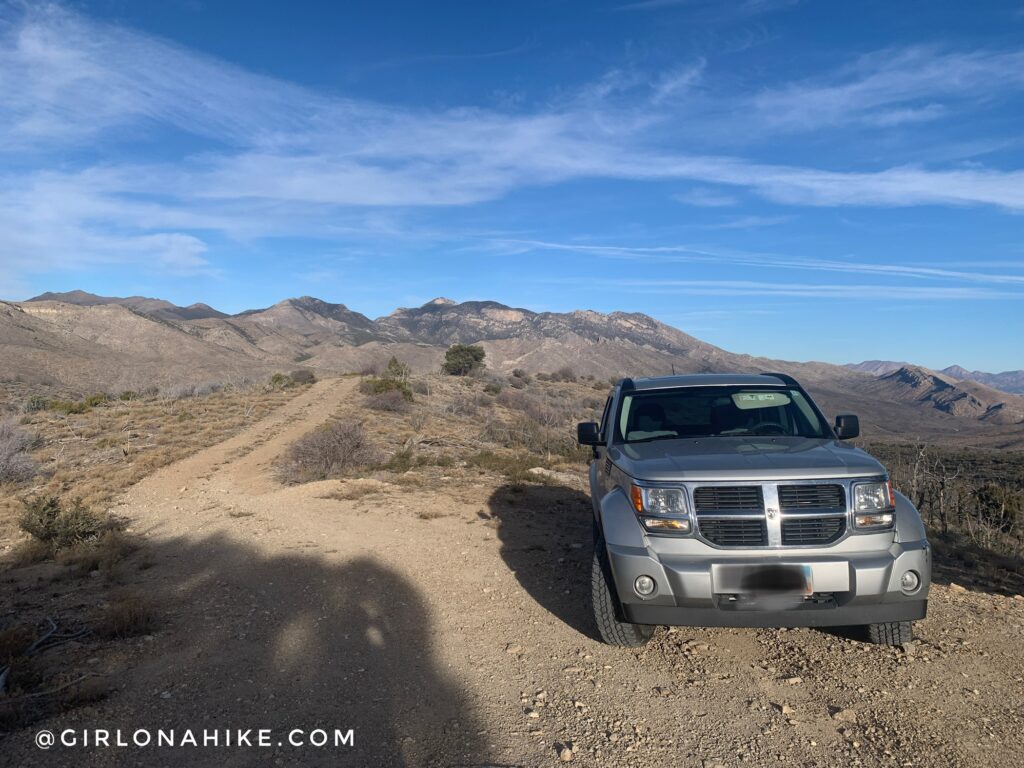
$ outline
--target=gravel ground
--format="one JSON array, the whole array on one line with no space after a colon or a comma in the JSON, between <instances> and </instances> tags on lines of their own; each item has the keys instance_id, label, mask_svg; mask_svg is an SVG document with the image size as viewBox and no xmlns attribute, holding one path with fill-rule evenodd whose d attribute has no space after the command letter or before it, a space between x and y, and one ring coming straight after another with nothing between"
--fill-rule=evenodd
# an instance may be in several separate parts
<instances>
[{"instance_id":1,"label":"gravel ground","mask_svg":"<svg viewBox=\"0 0 1024 768\"><path fill-rule=\"evenodd\" d=\"M590 766L841 765L978 766L1021 764L1024 672L1021 650L1024 599L938 572L928 619L917 624L914 646L901 650L870 646L851 633L796 630L660 629L647 647L636 651L607 648L595 640L589 614L590 521L582 474L563 476L557 485L511 485L491 475L435 467L429 482L330 481L283 488L271 480L270 465L289 443L337 410L354 407L354 380L321 381L246 432L153 474L125 495L116 511L130 518L153 566L139 572L135 587L156 605L161 619L155 632L93 661L92 669L115 682L112 695L9 735L3 744L4 765L163 765L542 766L567 762ZM129 741L135 729L221 730L271 729L267 747L61 747L40 751L32 741L38 729L120 729ZM316 730L353 729L354 746L289 746L289 730Z\"/></svg>"}]
</instances>

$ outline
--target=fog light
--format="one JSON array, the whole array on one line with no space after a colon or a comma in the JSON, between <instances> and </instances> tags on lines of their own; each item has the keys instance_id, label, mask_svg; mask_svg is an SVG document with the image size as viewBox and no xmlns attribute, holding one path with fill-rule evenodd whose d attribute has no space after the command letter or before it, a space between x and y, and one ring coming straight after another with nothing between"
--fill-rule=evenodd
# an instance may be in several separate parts
<instances>
[{"instance_id":1,"label":"fog light","mask_svg":"<svg viewBox=\"0 0 1024 768\"><path fill-rule=\"evenodd\" d=\"M649 597L655 592L656 586L654 579L645 575L643 575L636 578L634 585L635 592L642 597Z\"/></svg>"},{"instance_id":2,"label":"fog light","mask_svg":"<svg viewBox=\"0 0 1024 768\"><path fill-rule=\"evenodd\" d=\"M908 570L901 576L901 588L905 593L910 594L916 592L920 585L920 577L914 570Z\"/></svg>"}]
</instances>

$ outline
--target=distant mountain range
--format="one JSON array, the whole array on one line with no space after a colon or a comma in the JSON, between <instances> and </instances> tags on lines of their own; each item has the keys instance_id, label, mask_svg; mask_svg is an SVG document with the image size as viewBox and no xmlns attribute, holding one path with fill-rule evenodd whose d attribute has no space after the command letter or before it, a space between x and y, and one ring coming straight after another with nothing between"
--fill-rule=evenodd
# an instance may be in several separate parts
<instances>
[{"instance_id":1,"label":"distant mountain range","mask_svg":"<svg viewBox=\"0 0 1024 768\"><path fill-rule=\"evenodd\" d=\"M341 305L310 297L290 298L268 307L227 315L201 303L182 308L161 299L103 297L79 291L47 293L25 302L0 302L0 351L3 380L75 391L137 389L143 386L211 381L258 376L302 366L329 372L358 371L383 364L394 354L419 370L437 370L448 344L477 342L485 348L488 367L502 373L519 367L531 372L551 372L565 367L603 379L613 376L722 371L791 373L805 384L829 413L858 412L867 434L905 438L955 436L994 446L1024 445L1024 399L980 382L903 363L871 362L853 366L781 361L731 353L639 313L576 311L564 313L535 312L490 301L455 302L441 297L416 308L402 308L374 320Z\"/></svg>"},{"instance_id":2,"label":"distant mountain range","mask_svg":"<svg viewBox=\"0 0 1024 768\"><path fill-rule=\"evenodd\" d=\"M1009 393L1024 394L1024 370L1018 370L995 373L968 370L958 365L953 365L936 371L957 381L973 381ZM876 375L883 375L913 364L904 362L873 360L852 364L846 364L847 368Z\"/></svg>"}]
</instances>

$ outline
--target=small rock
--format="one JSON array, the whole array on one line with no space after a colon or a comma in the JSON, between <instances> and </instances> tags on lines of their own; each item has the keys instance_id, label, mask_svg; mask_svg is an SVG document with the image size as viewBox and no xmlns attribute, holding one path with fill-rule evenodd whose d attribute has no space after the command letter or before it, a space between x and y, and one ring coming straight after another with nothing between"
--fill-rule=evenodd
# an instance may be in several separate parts
<instances>
[{"instance_id":1,"label":"small rock","mask_svg":"<svg viewBox=\"0 0 1024 768\"><path fill-rule=\"evenodd\" d=\"M786 684L793 685L793 686L801 684L803 682L801 677L797 676L793 676L785 679Z\"/></svg>"},{"instance_id":2,"label":"small rock","mask_svg":"<svg viewBox=\"0 0 1024 768\"><path fill-rule=\"evenodd\" d=\"M521 645L513 643L506 644L505 652L511 655L517 655L522 653L524 649Z\"/></svg>"},{"instance_id":3,"label":"small rock","mask_svg":"<svg viewBox=\"0 0 1024 768\"><path fill-rule=\"evenodd\" d=\"M832 719L840 722L853 723L857 722L856 712L851 709L836 708L831 715Z\"/></svg>"},{"instance_id":4,"label":"small rock","mask_svg":"<svg viewBox=\"0 0 1024 768\"><path fill-rule=\"evenodd\" d=\"M567 746L563 746L560 751L559 754L560 759L564 762L571 762L574 758L574 754L572 749Z\"/></svg>"},{"instance_id":5,"label":"small rock","mask_svg":"<svg viewBox=\"0 0 1024 768\"><path fill-rule=\"evenodd\" d=\"M967 591L966 588L956 583L952 583L948 586L950 591L956 593L963 593Z\"/></svg>"},{"instance_id":6,"label":"small rock","mask_svg":"<svg viewBox=\"0 0 1024 768\"><path fill-rule=\"evenodd\" d=\"M539 713L533 709L529 708L525 710L526 717L533 719L536 719L540 717Z\"/></svg>"}]
</instances>

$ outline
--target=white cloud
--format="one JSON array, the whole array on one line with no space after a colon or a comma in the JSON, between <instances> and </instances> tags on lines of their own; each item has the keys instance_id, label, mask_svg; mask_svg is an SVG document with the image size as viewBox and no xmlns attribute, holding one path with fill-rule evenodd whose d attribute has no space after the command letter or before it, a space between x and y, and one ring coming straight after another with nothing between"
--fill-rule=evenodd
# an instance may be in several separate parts
<instances>
[{"instance_id":1,"label":"white cloud","mask_svg":"<svg viewBox=\"0 0 1024 768\"><path fill-rule=\"evenodd\" d=\"M637 293L745 297L783 297L851 299L868 301L882 299L905 300L981 300L997 298L1024 299L1024 293L1018 293L971 287L948 287L886 286L862 284L772 283L757 281L729 280L626 280L598 281L591 284L621 291Z\"/></svg>"},{"instance_id":2,"label":"white cloud","mask_svg":"<svg viewBox=\"0 0 1024 768\"><path fill-rule=\"evenodd\" d=\"M733 195L727 194L715 189L697 187L682 193L674 194L672 198L683 204L701 207L731 207L739 204L739 200Z\"/></svg>"},{"instance_id":3,"label":"white cloud","mask_svg":"<svg viewBox=\"0 0 1024 768\"><path fill-rule=\"evenodd\" d=\"M932 120L947 114L949 109L940 100L974 100L1005 90L1020 91L1024 86L1024 51L943 52L933 48L913 47L875 52L838 71L806 81L764 90L753 101L760 118L772 127L799 130L813 130L826 126L840 126L858 122L870 125L887 126Z\"/></svg>"},{"instance_id":4,"label":"white cloud","mask_svg":"<svg viewBox=\"0 0 1024 768\"><path fill-rule=\"evenodd\" d=\"M654 78L618 70L565 102L524 114L471 108L401 109L317 91L261 75L125 28L95 23L53 5L26 10L0 29L0 155L12 160L0 175L0 257L6 264L93 263L111 259L153 259L172 271L207 270L207 247L216 235L242 239L291 234L314 236L363 227L353 209L465 206L492 200L519 188L587 178L693 182L697 188L676 198L694 205L722 206L736 201L725 189L743 190L783 204L810 206L989 205L1024 212L1024 171L977 168L888 167L873 171L824 170L681 152L665 129L678 119L693 86L707 75L703 60ZM898 56L866 58L836 78L763 92L758 98L759 120L797 127L850 115L875 123L934 116L937 102L914 95L966 94L985 87L1016 87L1024 69L1022 53L983 53L939 56L921 49ZM157 147L161 131L185 132L203 140L202 154L173 156L145 165L118 161L119 147ZM67 159L71 147L78 157L100 155L95 164Z\"/></svg>"},{"instance_id":5,"label":"white cloud","mask_svg":"<svg viewBox=\"0 0 1024 768\"><path fill-rule=\"evenodd\" d=\"M1024 286L1024 275L957 270L937 267L839 260L835 259L791 257L772 253L755 253L700 246L679 245L654 247L552 242L529 240L505 240L522 252L530 250L545 250L578 253L607 258L650 261L668 263L703 263L730 264L761 268L769 272L781 269L811 272L840 273L955 282L1003 285L1009 287Z\"/></svg>"}]
</instances>

